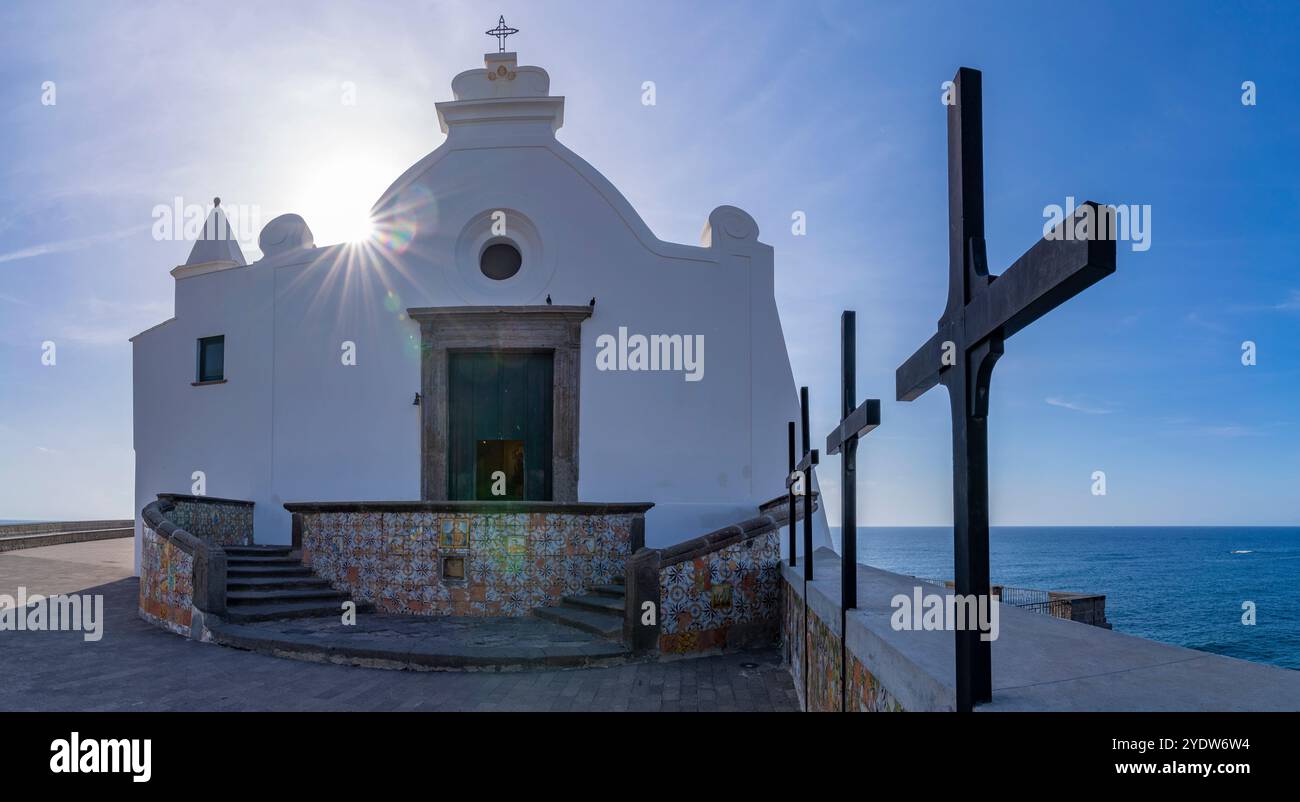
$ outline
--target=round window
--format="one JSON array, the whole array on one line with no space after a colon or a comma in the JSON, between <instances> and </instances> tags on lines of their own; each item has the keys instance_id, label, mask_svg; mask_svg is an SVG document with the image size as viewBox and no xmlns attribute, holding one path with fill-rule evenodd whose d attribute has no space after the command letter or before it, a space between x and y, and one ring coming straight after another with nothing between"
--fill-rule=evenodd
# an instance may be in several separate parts
<instances>
[{"instance_id":1,"label":"round window","mask_svg":"<svg viewBox=\"0 0 1300 802\"><path fill-rule=\"evenodd\" d=\"M511 244L498 242L485 247L480 257L480 270L487 277L494 280L504 280L512 277L519 271L522 260L519 250Z\"/></svg>"}]
</instances>

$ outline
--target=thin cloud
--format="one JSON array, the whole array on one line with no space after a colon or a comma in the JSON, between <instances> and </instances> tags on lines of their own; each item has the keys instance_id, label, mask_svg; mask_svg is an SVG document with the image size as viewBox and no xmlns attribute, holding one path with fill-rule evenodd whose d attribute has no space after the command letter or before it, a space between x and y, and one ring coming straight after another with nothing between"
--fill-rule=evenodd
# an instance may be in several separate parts
<instances>
[{"instance_id":1,"label":"thin cloud","mask_svg":"<svg viewBox=\"0 0 1300 802\"><path fill-rule=\"evenodd\" d=\"M117 303L93 297L80 302L69 313L67 317L53 327L56 334L56 341L60 338L90 346L124 346L130 337L159 320L170 316L172 311L171 304L161 302L143 303Z\"/></svg>"},{"instance_id":2,"label":"thin cloud","mask_svg":"<svg viewBox=\"0 0 1300 802\"><path fill-rule=\"evenodd\" d=\"M1257 305L1236 305L1230 309L1234 312L1257 312L1280 311L1285 312L1300 311L1300 290L1292 289L1286 299L1278 303Z\"/></svg>"},{"instance_id":3,"label":"thin cloud","mask_svg":"<svg viewBox=\"0 0 1300 802\"><path fill-rule=\"evenodd\" d=\"M1291 290L1287 300L1273 306L1272 309L1280 311L1300 311L1300 290Z\"/></svg>"},{"instance_id":4,"label":"thin cloud","mask_svg":"<svg viewBox=\"0 0 1300 802\"><path fill-rule=\"evenodd\" d=\"M1191 312L1186 315L1185 320L1188 324L1194 325L1212 332L1220 334L1228 333L1228 329L1221 325L1203 318L1195 312Z\"/></svg>"},{"instance_id":5,"label":"thin cloud","mask_svg":"<svg viewBox=\"0 0 1300 802\"><path fill-rule=\"evenodd\" d=\"M0 263L8 262L37 257L53 253L60 253L79 250L101 243L125 238L140 231L150 228L148 224L121 230L85 237L42 244L9 252L4 254L0 254Z\"/></svg>"},{"instance_id":6,"label":"thin cloud","mask_svg":"<svg viewBox=\"0 0 1300 802\"><path fill-rule=\"evenodd\" d=\"M1091 415L1099 415L1110 414L1112 410L1099 407L1089 406L1081 403L1073 402L1057 397L1048 397L1044 401L1049 405Z\"/></svg>"},{"instance_id":7,"label":"thin cloud","mask_svg":"<svg viewBox=\"0 0 1300 802\"><path fill-rule=\"evenodd\" d=\"M1212 437L1231 438L1260 436L1262 433L1252 427L1240 425L1220 425L1218 426L1205 426L1197 428L1196 433L1201 436Z\"/></svg>"},{"instance_id":8,"label":"thin cloud","mask_svg":"<svg viewBox=\"0 0 1300 802\"><path fill-rule=\"evenodd\" d=\"M1165 433L1183 438L1205 438L1230 439L1260 437L1266 434L1265 429L1288 425L1290 422L1280 422L1266 423L1261 426L1252 426L1236 423L1214 424L1200 423L1187 418L1166 419L1166 423L1173 427Z\"/></svg>"}]
</instances>

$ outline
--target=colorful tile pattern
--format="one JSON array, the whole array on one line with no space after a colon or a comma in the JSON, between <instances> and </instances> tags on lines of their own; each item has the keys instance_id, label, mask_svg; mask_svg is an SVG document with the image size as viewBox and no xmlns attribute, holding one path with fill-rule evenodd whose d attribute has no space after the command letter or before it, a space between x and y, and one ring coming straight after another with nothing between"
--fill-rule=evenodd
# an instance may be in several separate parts
<instances>
[{"instance_id":1,"label":"colorful tile pattern","mask_svg":"<svg viewBox=\"0 0 1300 802\"><path fill-rule=\"evenodd\" d=\"M845 691L850 712L904 712L904 708L879 682L876 678L851 651L847 656L849 662L847 684Z\"/></svg>"},{"instance_id":2,"label":"colorful tile pattern","mask_svg":"<svg viewBox=\"0 0 1300 802\"><path fill-rule=\"evenodd\" d=\"M836 632L838 624L832 628L805 606L803 600L783 576L782 581L783 606L782 633L783 656L787 661L802 709L809 711L839 711L847 698L849 712L903 712L903 706L878 680L856 654L848 652L848 677L843 677L843 641ZM804 674L805 653L809 660L806 680Z\"/></svg>"},{"instance_id":3,"label":"colorful tile pattern","mask_svg":"<svg viewBox=\"0 0 1300 802\"><path fill-rule=\"evenodd\" d=\"M182 635L190 636L193 588L193 557L145 525L142 538L139 607L140 615L150 622Z\"/></svg>"},{"instance_id":4,"label":"colorful tile pattern","mask_svg":"<svg viewBox=\"0 0 1300 802\"><path fill-rule=\"evenodd\" d=\"M235 504L212 501L199 502L177 499L165 516L175 525L202 540L221 545L251 545L253 541L253 507L249 505Z\"/></svg>"},{"instance_id":5,"label":"colorful tile pattern","mask_svg":"<svg viewBox=\"0 0 1300 802\"><path fill-rule=\"evenodd\" d=\"M809 712L839 712L842 708L842 641L836 631L838 622L834 629L820 618L813 608L809 606L807 617L807 629L806 646L808 661L805 709Z\"/></svg>"},{"instance_id":6,"label":"colorful tile pattern","mask_svg":"<svg viewBox=\"0 0 1300 802\"><path fill-rule=\"evenodd\" d=\"M780 584L779 564L780 560L779 533L775 531L732 544L712 553L667 566L660 571L660 653L679 654L726 648L730 629L741 624L770 627L773 640L779 624Z\"/></svg>"},{"instance_id":7,"label":"colorful tile pattern","mask_svg":"<svg viewBox=\"0 0 1300 802\"><path fill-rule=\"evenodd\" d=\"M803 598L782 578L783 613L781 637L783 657L786 659L799 700L801 708L806 709L804 669L806 640L804 634L804 617L806 613Z\"/></svg>"},{"instance_id":8,"label":"colorful tile pattern","mask_svg":"<svg viewBox=\"0 0 1300 802\"><path fill-rule=\"evenodd\" d=\"M303 560L336 588L385 612L436 615L524 616L537 606L556 606L564 595L582 594L594 585L609 583L622 576L629 552L634 514L379 512L301 512ZM465 559L465 580L443 580L442 557L459 556Z\"/></svg>"}]
</instances>

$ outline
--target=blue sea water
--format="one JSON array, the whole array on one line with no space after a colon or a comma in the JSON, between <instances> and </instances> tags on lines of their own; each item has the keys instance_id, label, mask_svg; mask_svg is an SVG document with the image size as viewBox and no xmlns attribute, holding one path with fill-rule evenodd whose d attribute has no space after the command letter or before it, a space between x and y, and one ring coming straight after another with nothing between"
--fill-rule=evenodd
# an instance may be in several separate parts
<instances>
[{"instance_id":1,"label":"blue sea water","mask_svg":"<svg viewBox=\"0 0 1300 802\"><path fill-rule=\"evenodd\" d=\"M1300 670L1300 527L992 527L990 535L991 582L1016 587L1105 594L1107 617L1116 631L1214 653ZM896 527L863 527L858 530L858 561L895 572L930 578L953 577L952 532L950 528ZM1255 602L1256 625L1244 625L1242 603ZM830 530L838 548L839 529Z\"/></svg>"}]
</instances>

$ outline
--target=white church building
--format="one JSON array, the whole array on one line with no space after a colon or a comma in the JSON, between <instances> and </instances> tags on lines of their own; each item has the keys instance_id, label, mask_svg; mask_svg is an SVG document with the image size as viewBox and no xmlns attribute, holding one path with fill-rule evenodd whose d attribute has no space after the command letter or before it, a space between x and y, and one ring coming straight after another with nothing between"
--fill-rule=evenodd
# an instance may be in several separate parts
<instances>
[{"instance_id":1,"label":"white church building","mask_svg":"<svg viewBox=\"0 0 1300 802\"><path fill-rule=\"evenodd\" d=\"M788 421L798 420L797 394L774 297L773 251L748 213L726 204L711 211L695 246L661 241L607 178L556 139L564 120L565 97L551 94L547 72L500 51L452 80L452 99L436 105L445 141L399 177L372 207L375 235L367 242L317 246L307 221L288 213L271 220L259 234L262 259L248 264L218 205L185 264L174 268L174 317L133 338L135 485L139 566L142 510L164 492L252 501L256 544L289 544L294 532L286 503L440 501L653 504L643 518L645 546L669 546L755 515L758 505L786 493ZM823 515L817 513L815 548L830 544Z\"/></svg>"}]
</instances>

